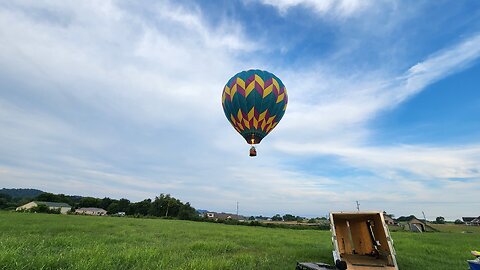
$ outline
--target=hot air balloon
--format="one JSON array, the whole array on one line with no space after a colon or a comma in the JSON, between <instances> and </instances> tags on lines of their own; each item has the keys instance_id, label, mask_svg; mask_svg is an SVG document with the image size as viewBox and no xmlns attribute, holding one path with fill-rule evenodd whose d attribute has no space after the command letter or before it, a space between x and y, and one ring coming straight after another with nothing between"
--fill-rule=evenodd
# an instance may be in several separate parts
<instances>
[{"instance_id":1,"label":"hot air balloon","mask_svg":"<svg viewBox=\"0 0 480 270\"><path fill-rule=\"evenodd\" d=\"M264 137L270 133L277 125L284 115L288 101L287 91L281 80L273 74L266 71L258 70L249 70L240 72L232 77L225 86L222 95L222 104L225 115L230 123L241 136L245 139L247 143L252 145L250 149L250 156L256 156L256 150L253 145L260 143Z\"/></svg>"}]
</instances>

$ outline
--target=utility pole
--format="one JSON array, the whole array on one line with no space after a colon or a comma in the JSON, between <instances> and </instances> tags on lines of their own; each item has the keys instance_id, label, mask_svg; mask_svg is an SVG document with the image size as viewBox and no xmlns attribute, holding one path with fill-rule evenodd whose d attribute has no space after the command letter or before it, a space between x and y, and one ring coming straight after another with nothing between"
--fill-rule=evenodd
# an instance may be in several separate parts
<instances>
[{"instance_id":1,"label":"utility pole","mask_svg":"<svg viewBox=\"0 0 480 270\"><path fill-rule=\"evenodd\" d=\"M360 205L358 200L357 199L356 204L357 211L360 211Z\"/></svg>"},{"instance_id":2,"label":"utility pole","mask_svg":"<svg viewBox=\"0 0 480 270\"><path fill-rule=\"evenodd\" d=\"M239 207L239 203L237 200L236 205L236 213L238 219Z\"/></svg>"}]
</instances>

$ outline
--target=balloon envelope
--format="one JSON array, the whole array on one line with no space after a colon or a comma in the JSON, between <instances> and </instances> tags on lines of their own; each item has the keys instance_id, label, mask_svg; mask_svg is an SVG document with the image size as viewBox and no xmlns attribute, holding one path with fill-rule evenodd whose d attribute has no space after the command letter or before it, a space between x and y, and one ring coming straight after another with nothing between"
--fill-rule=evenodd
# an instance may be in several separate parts
<instances>
[{"instance_id":1,"label":"balloon envelope","mask_svg":"<svg viewBox=\"0 0 480 270\"><path fill-rule=\"evenodd\" d=\"M234 128L242 135L249 144L257 144L269 133L274 129L284 115L288 101L287 91L281 80L273 74L266 71L258 70L249 70L240 72L231 78L225 86L222 95L222 104L225 115Z\"/></svg>"}]
</instances>

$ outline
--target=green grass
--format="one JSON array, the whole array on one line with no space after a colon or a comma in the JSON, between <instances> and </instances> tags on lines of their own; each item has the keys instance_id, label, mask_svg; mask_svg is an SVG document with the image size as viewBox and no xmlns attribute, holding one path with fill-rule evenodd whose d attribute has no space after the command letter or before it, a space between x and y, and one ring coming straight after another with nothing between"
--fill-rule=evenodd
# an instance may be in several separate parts
<instances>
[{"instance_id":1,"label":"green grass","mask_svg":"<svg viewBox=\"0 0 480 270\"><path fill-rule=\"evenodd\" d=\"M480 233L480 226L470 226L453 224L449 223L451 224L431 224L431 226L438 230L442 232L447 232L466 233Z\"/></svg>"},{"instance_id":2,"label":"green grass","mask_svg":"<svg viewBox=\"0 0 480 270\"><path fill-rule=\"evenodd\" d=\"M294 269L296 261L315 261L332 262L330 231L280 229L240 226L172 220L74 216L0 212L0 269ZM480 247L480 231L469 234L450 232L415 234L406 232L393 233L400 269L414 270L419 269L468 269L465 260L469 258L469 251Z\"/></svg>"}]
</instances>

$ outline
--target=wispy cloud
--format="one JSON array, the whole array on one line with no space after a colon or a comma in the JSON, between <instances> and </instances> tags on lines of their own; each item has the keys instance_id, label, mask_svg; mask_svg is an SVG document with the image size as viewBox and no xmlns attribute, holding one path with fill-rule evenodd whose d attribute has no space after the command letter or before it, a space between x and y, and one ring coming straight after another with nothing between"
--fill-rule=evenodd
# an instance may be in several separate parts
<instances>
[{"instance_id":1,"label":"wispy cloud","mask_svg":"<svg viewBox=\"0 0 480 270\"><path fill-rule=\"evenodd\" d=\"M406 97L416 93L431 84L447 76L463 70L477 61L480 56L480 33L476 33L457 44L433 54L424 61L414 65L408 70L401 80L403 85L397 98L401 101Z\"/></svg>"},{"instance_id":2,"label":"wispy cloud","mask_svg":"<svg viewBox=\"0 0 480 270\"><path fill-rule=\"evenodd\" d=\"M302 6L306 8L310 8L316 12L322 15L328 14L337 16L342 17L347 17L360 12L372 5L374 3L371 1L349 0L339 0L341 1L327 0L323 1L307 0L261 0L262 3L273 6L278 9L282 13L286 13L289 9L293 7Z\"/></svg>"}]
</instances>

